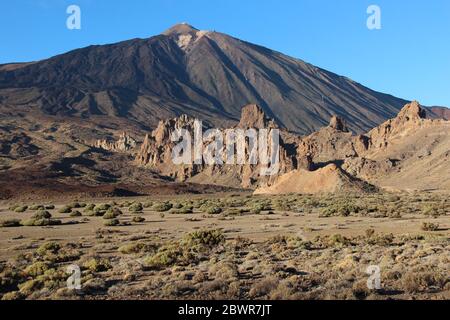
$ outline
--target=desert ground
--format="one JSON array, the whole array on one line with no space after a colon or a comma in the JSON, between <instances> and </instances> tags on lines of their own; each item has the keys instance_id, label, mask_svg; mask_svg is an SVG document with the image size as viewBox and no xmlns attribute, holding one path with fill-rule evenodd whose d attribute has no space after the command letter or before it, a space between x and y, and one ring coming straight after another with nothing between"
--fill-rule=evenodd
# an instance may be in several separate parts
<instances>
[{"instance_id":1,"label":"desert ground","mask_svg":"<svg viewBox=\"0 0 450 320\"><path fill-rule=\"evenodd\" d=\"M76 199L44 203L0 202L0 296L5 299L450 299L450 249L450 198L447 193L394 193L255 196L249 193L224 193L209 195L188 195L126 198ZM81 272L81 290L67 288L67 267L77 265ZM367 282L370 276L366 271L369 266L380 267L381 289L369 289Z\"/></svg>"}]
</instances>

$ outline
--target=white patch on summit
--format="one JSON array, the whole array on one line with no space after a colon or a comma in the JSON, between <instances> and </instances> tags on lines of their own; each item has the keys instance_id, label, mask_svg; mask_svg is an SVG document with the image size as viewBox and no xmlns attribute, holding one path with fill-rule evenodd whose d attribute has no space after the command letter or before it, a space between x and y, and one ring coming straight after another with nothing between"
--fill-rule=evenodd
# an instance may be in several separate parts
<instances>
[{"instance_id":1,"label":"white patch on summit","mask_svg":"<svg viewBox=\"0 0 450 320\"><path fill-rule=\"evenodd\" d=\"M210 32L208 31L198 31L198 32L186 34L181 34L179 35L177 40L177 44L182 50L186 51L190 46L194 44L204 36L208 34Z\"/></svg>"}]
</instances>

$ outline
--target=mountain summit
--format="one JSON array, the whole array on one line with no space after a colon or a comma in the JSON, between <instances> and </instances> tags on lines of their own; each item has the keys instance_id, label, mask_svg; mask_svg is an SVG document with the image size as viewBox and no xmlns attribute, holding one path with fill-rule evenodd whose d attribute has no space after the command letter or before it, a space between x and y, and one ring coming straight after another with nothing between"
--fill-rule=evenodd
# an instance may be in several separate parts
<instances>
[{"instance_id":1,"label":"mountain summit","mask_svg":"<svg viewBox=\"0 0 450 320\"><path fill-rule=\"evenodd\" d=\"M169 36L172 35L186 34L195 33L199 31L199 30L190 25L186 23L182 23L175 25L164 32L161 34Z\"/></svg>"},{"instance_id":2,"label":"mountain summit","mask_svg":"<svg viewBox=\"0 0 450 320\"><path fill-rule=\"evenodd\" d=\"M356 132L364 132L395 116L407 101L371 90L351 80L275 51L217 32L201 31L187 24L177 24L160 35L145 39L135 39L114 44L88 47L76 50L45 60L32 63L0 66L0 114L19 114L63 117L68 121L102 119L98 121L123 121L134 124L146 129L155 128L160 120L186 114L217 126L233 125L238 123L243 105L256 104L281 127L304 135L327 125L330 118L335 115L345 120L349 129Z\"/></svg>"}]
</instances>

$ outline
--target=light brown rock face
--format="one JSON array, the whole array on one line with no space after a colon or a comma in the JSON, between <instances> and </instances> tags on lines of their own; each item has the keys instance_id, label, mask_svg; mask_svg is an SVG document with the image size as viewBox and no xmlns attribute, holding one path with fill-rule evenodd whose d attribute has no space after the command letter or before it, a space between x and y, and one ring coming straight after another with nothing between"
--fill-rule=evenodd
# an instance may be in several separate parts
<instances>
[{"instance_id":1,"label":"light brown rock face","mask_svg":"<svg viewBox=\"0 0 450 320\"><path fill-rule=\"evenodd\" d=\"M179 127L193 133L194 119L186 116L160 122L157 128L146 137L136 158L136 163L160 174L181 181L223 185L248 188L256 188L261 193L278 193L303 192L308 193L353 190L365 191L374 189L372 185L383 186L387 180L392 185L390 177L396 175L401 176L403 170L410 170L417 159L429 166L448 167L449 162L440 161L448 157L449 152L447 146L450 141L449 121L441 120L427 120L424 109L415 101L404 107L397 117L388 121L364 135L354 135L349 131L345 122L338 117L332 117L329 125L306 137L301 137L280 128L280 167L279 174L275 176L260 175L261 165L207 165L203 164L174 165L172 159L172 151L175 145L170 139L171 134ZM278 128L275 122L267 117L258 105L247 105L242 110L241 122L233 129L266 128L270 130ZM247 142L245 153L247 159L250 151ZM219 129L225 137L226 129ZM220 153L225 154L225 148ZM427 177L424 181L432 179ZM413 141L418 141L416 146Z\"/></svg>"},{"instance_id":2,"label":"light brown rock face","mask_svg":"<svg viewBox=\"0 0 450 320\"><path fill-rule=\"evenodd\" d=\"M320 165L341 160L351 157L357 157L366 151L368 146L368 138L362 135L355 136L350 132L341 118L335 116L330 120L330 125L302 139L297 150L297 158L299 163L302 163L308 156L313 164Z\"/></svg>"},{"instance_id":3,"label":"light brown rock face","mask_svg":"<svg viewBox=\"0 0 450 320\"><path fill-rule=\"evenodd\" d=\"M202 164L178 165L174 164L172 158L172 151L176 144L171 141L171 134L177 129L184 129L191 133L193 140L194 126L195 119L184 116L166 121L161 121L158 126L151 134L146 136L139 152L136 157L136 163L141 166L145 166L159 173L181 181L186 181L202 183L221 184L245 187L246 188L273 183L276 177L267 176L261 175L262 166L260 164L228 165L206 165L203 161ZM248 105L242 108L242 114L240 123L234 129L268 129L269 137L271 130L278 128L274 121L268 118L260 107L256 105ZM295 169L295 149L289 148L283 143L283 135L280 136L280 173L285 173ZM245 157L248 161L250 154L250 146L246 142L245 153ZM222 159L225 163L225 155L226 141L224 141L224 148L221 152L223 156ZM226 137L226 129L219 129L221 134ZM209 128L203 128L204 131Z\"/></svg>"},{"instance_id":4,"label":"light brown rock face","mask_svg":"<svg viewBox=\"0 0 450 320\"><path fill-rule=\"evenodd\" d=\"M389 144L393 143L399 138L421 127L429 127L446 120L436 120L426 119L426 112L417 101L414 101L409 104L405 105L398 115L397 117L389 120L370 131L367 135L370 140L370 152L372 153L387 148Z\"/></svg>"},{"instance_id":5,"label":"light brown rock face","mask_svg":"<svg viewBox=\"0 0 450 320\"><path fill-rule=\"evenodd\" d=\"M246 129L250 128L261 129L268 129L277 128L277 126L272 119L268 118L261 107L255 104L249 104L251 105L244 106L242 110L241 115L240 121L238 125L238 128Z\"/></svg>"},{"instance_id":6,"label":"light brown rock face","mask_svg":"<svg viewBox=\"0 0 450 320\"><path fill-rule=\"evenodd\" d=\"M375 190L374 187L356 178L351 176L334 164L331 164L315 171L295 170L281 176L275 184L269 187L258 188L255 192L255 194L276 194L299 193L307 194L324 193L349 192L362 192Z\"/></svg>"},{"instance_id":7,"label":"light brown rock face","mask_svg":"<svg viewBox=\"0 0 450 320\"><path fill-rule=\"evenodd\" d=\"M349 130L346 125L344 120L340 118L337 116L333 116L330 121L330 123L329 127L335 130L345 132L349 132Z\"/></svg>"},{"instance_id":8,"label":"light brown rock face","mask_svg":"<svg viewBox=\"0 0 450 320\"><path fill-rule=\"evenodd\" d=\"M180 181L184 181L202 170L203 166L194 164L190 165L174 165L172 158L172 151L176 144L177 143L171 141L172 133L179 129L185 129L192 133L194 129L194 123L195 119L183 115L178 118L168 120L160 121L158 127L149 135L147 134L136 157L136 165L149 167L162 175L167 176Z\"/></svg>"},{"instance_id":9,"label":"light brown rock face","mask_svg":"<svg viewBox=\"0 0 450 320\"><path fill-rule=\"evenodd\" d=\"M101 140L97 140L94 144L94 147L110 151L117 152L128 152L134 150L137 146L137 141L127 134L128 133L122 132L124 133L121 133L118 140L117 141L113 141L105 139Z\"/></svg>"},{"instance_id":10,"label":"light brown rock face","mask_svg":"<svg viewBox=\"0 0 450 320\"><path fill-rule=\"evenodd\" d=\"M336 117L332 118L329 126L302 139L298 146L297 153L298 167L301 168L301 160L310 157L312 162L312 172L299 169L282 176L270 188L259 188L255 193L268 193L272 194L293 192L306 193L324 192L349 189L354 190L362 186L360 181L366 181L389 190L395 190L436 187L441 189L450 188L450 127L450 121L426 119L426 111L415 101L406 105L396 117L375 128L365 135L354 136L346 130L345 124ZM332 163L338 167L329 167L328 163Z\"/></svg>"}]
</instances>

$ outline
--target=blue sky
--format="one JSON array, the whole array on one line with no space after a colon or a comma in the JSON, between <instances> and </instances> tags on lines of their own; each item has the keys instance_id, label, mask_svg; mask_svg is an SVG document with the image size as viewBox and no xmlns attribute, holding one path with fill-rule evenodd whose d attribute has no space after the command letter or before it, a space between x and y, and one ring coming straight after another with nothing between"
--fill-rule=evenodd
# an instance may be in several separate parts
<instances>
[{"instance_id":1,"label":"blue sky","mask_svg":"<svg viewBox=\"0 0 450 320\"><path fill-rule=\"evenodd\" d=\"M42 59L77 48L93 44L111 43L132 38L143 38L158 34L176 23L187 22L200 29L220 31L242 39L274 49L350 78L375 90L392 94L409 100L416 99L426 105L450 105L450 1L443 0L236 0L34 0L3 1L0 5L0 63L29 61ZM80 5L82 13L82 30L71 30L66 29L66 8L71 4ZM382 30L370 30L366 27L367 7L375 3L381 8Z\"/></svg>"}]
</instances>

